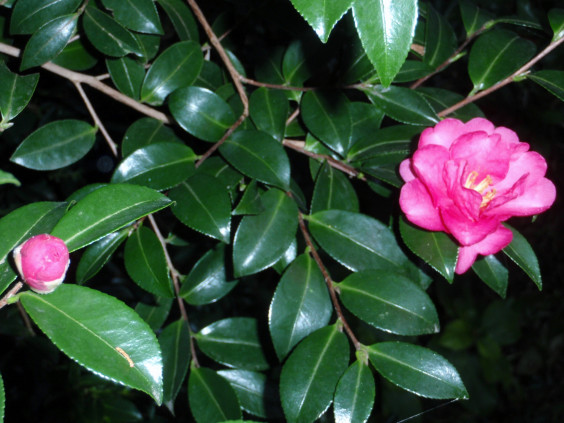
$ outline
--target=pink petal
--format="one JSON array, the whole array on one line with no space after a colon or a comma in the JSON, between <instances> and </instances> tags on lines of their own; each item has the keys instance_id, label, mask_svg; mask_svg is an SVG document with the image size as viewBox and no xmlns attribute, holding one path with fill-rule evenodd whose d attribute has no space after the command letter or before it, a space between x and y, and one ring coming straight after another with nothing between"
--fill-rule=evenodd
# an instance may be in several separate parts
<instances>
[{"instance_id":1,"label":"pink petal","mask_svg":"<svg viewBox=\"0 0 564 423\"><path fill-rule=\"evenodd\" d=\"M464 160L458 161L450 160L446 162L443 172L443 176L447 190L447 194L452 200L455 206L464 214L467 219L477 220L480 216L480 206L482 202L482 196L476 190L465 188L463 185L464 175L469 172L466 171L467 166ZM442 205L447 204L443 201Z\"/></svg>"},{"instance_id":2,"label":"pink petal","mask_svg":"<svg viewBox=\"0 0 564 423\"><path fill-rule=\"evenodd\" d=\"M418 226L431 231L446 231L440 217L439 212L433 204L431 197L423 184L417 178L406 183L401 189L399 202L402 210L405 214L408 220Z\"/></svg>"},{"instance_id":3,"label":"pink petal","mask_svg":"<svg viewBox=\"0 0 564 423\"><path fill-rule=\"evenodd\" d=\"M488 214L502 216L528 216L540 213L551 207L555 200L556 196L556 189L553 183L545 178L535 180L532 185L526 184L521 195L514 199L508 201L503 204L492 209ZM527 180L531 179L530 175Z\"/></svg>"},{"instance_id":4,"label":"pink petal","mask_svg":"<svg viewBox=\"0 0 564 423\"><path fill-rule=\"evenodd\" d=\"M414 154L412 160L412 169L416 175L426 187L435 202L440 199L446 197L446 189L443 178L443 170L444 164L449 158L449 154L445 147L437 145L430 145L418 149Z\"/></svg>"},{"instance_id":5,"label":"pink petal","mask_svg":"<svg viewBox=\"0 0 564 423\"><path fill-rule=\"evenodd\" d=\"M449 118L447 118L438 123L435 127L425 129L422 133L419 141L418 148L430 145L439 145L449 149L452 143L461 135L465 132L464 125L460 120Z\"/></svg>"},{"instance_id":6,"label":"pink petal","mask_svg":"<svg viewBox=\"0 0 564 423\"><path fill-rule=\"evenodd\" d=\"M440 209L442 220L448 231L450 233L457 239L462 246L467 246L478 243L484 239L490 234L495 231L499 224L499 219L496 217L491 218L487 217L483 217L476 221L467 218L459 209L452 207L451 209Z\"/></svg>"},{"instance_id":7,"label":"pink petal","mask_svg":"<svg viewBox=\"0 0 564 423\"><path fill-rule=\"evenodd\" d=\"M498 134L500 135L502 140L504 144L510 145L517 146L520 142L517 134L513 131L505 127L499 127L494 130L493 134ZM528 144L524 143L521 144L525 144L528 148Z\"/></svg>"},{"instance_id":8,"label":"pink petal","mask_svg":"<svg viewBox=\"0 0 564 423\"><path fill-rule=\"evenodd\" d=\"M400 175L405 182L408 182L416 178L411 169L411 159L405 159L400 163L399 170Z\"/></svg>"},{"instance_id":9,"label":"pink petal","mask_svg":"<svg viewBox=\"0 0 564 423\"><path fill-rule=\"evenodd\" d=\"M478 131L485 132L489 135L495 132L495 127L493 123L486 119L482 118L475 118L465 123L463 131L465 133L477 132Z\"/></svg>"},{"instance_id":10,"label":"pink petal","mask_svg":"<svg viewBox=\"0 0 564 423\"><path fill-rule=\"evenodd\" d=\"M510 230L500 225L499 225L498 229L489 235L480 242L469 246L463 246L459 248L459 253L455 271L457 274L461 274L467 271L472 265L476 259L478 254L486 256L485 255L495 254L508 245L512 239L512 234Z\"/></svg>"},{"instance_id":11,"label":"pink petal","mask_svg":"<svg viewBox=\"0 0 564 423\"><path fill-rule=\"evenodd\" d=\"M529 152L515 154L510 162L509 169L504 179L496 183L494 187L498 193L502 193L512 188L514 185L523 175L528 174L531 181L536 180L545 176L547 168L547 164L543 156L536 152L528 151Z\"/></svg>"}]
</instances>

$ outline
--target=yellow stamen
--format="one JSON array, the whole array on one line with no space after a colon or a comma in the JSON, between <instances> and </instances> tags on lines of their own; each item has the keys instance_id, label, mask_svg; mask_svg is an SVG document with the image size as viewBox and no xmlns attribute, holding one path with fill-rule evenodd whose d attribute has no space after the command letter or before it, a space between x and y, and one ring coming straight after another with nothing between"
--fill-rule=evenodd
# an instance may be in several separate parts
<instances>
[{"instance_id":1,"label":"yellow stamen","mask_svg":"<svg viewBox=\"0 0 564 423\"><path fill-rule=\"evenodd\" d=\"M475 171L472 171L468 176L466 182L465 181L464 187L469 189L473 189L475 182L476 178L478 175L479 174Z\"/></svg>"},{"instance_id":2,"label":"yellow stamen","mask_svg":"<svg viewBox=\"0 0 564 423\"><path fill-rule=\"evenodd\" d=\"M480 182L476 185L476 179L479 173L473 170L468 176L464 185L465 188L474 190L481 194L483 199L479 208L484 209L495 196L497 190L492 189L488 192L484 194L484 193L492 184L492 179L490 175L488 175Z\"/></svg>"},{"instance_id":3,"label":"yellow stamen","mask_svg":"<svg viewBox=\"0 0 564 423\"><path fill-rule=\"evenodd\" d=\"M494 197L495 197L496 191L497 190L493 189L492 190L485 194L483 197L480 207L481 209L485 208Z\"/></svg>"}]
</instances>

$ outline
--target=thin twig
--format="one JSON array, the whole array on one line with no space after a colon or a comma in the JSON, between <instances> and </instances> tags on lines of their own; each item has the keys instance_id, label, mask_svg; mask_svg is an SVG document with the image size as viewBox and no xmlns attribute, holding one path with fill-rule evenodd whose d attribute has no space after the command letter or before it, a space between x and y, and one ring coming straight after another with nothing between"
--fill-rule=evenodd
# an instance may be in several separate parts
<instances>
[{"instance_id":1,"label":"thin twig","mask_svg":"<svg viewBox=\"0 0 564 423\"><path fill-rule=\"evenodd\" d=\"M286 126L290 125L292 121L293 121L299 116L300 112L300 108L298 106L294 111L288 118L286 121L285 126Z\"/></svg>"},{"instance_id":2,"label":"thin twig","mask_svg":"<svg viewBox=\"0 0 564 423\"><path fill-rule=\"evenodd\" d=\"M27 329L31 336L36 336L36 334L34 330L30 319L26 311L20 302L18 300L17 304L18 310Z\"/></svg>"},{"instance_id":3,"label":"thin twig","mask_svg":"<svg viewBox=\"0 0 564 423\"><path fill-rule=\"evenodd\" d=\"M300 91L304 92L318 89L315 87L301 87L285 85L267 83L258 81L251 79L239 74L239 78L243 83L255 86L274 89L292 91Z\"/></svg>"},{"instance_id":4,"label":"thin twig","mask_svg":"<svg viewBox=\"0 0 564 423\"><path fill-rule=\"evenodd\" d=\"M298 211L299 226L307 246L309 247L310 253L313 257L318 267L322 273L328 288L333 305L339 319L342 323L346 333L357 350L361 348L361 344L355 336L344 315L337 297L335 286L312 241L305 223L302 212Z\"/></svg>"},{"instance_id":5,"label":"thin twig","mask_svg":"<svg viewBox=\"0 0 564 423\"><path fill-rule=\"evenodd\" d=\"M8 300L19 292L23 286L23 282L18 282L11 288L0 300L0 309L2 308L8 304Z\"/></svg>"},{"instance_id":6,"label":"thin twig","mask_svg":"<svg viewBox=\"0 0 564 423\"><path fill-rule=\"evenodd\" d=\"M450 107L445 109L438 113L438 117L443 117L481 98L482 98L512 82L518 77L522 76L529 71L530 68L561 44L564 42L564 36L558 40L549 44L549 45L532 59L508 77L489 88L479 92L475 95L469 96Z\"/></svg>"},{"instance_id":7,"label":"thin twig","mask_svg":"<svg viewBox=\"0 0 564 423\"><path fill-rule=\"evenodd\" d=\"M85 104L91 116L95 123L99 128L103 136L110 148L114 157L118 157L117 144L113 140L100 119L79 82L73 82L73 83L79 93Z\"/></svg>"}]
</instances>

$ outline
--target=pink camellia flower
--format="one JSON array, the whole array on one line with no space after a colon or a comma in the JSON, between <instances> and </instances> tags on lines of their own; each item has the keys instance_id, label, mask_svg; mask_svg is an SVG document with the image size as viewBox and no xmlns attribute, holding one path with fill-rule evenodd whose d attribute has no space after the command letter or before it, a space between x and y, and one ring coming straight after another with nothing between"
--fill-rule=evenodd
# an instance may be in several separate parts
<instances>
[{"instance_id":1,"label":"pink camellia flower","mask_svg":"<svg viewBox=\"0 0 564 423\"><path fill-rule=\"evenodd\" d=\"M59 238L46 234L42 234L32 237L14 249L14 260L18 270L22 278L30 287L34 291L41 294L49 293L53 291L61 284L65 277L70 262L68 249L64 241Z\"/></svg>"},{"instance_id":2,"label":"pink camellia flower","mask_svg":"<svg viewBox=\"0 0 564 423\"><path fill-rule=\"evenodd\" d=\"M425 129L420 136L418 147L411 159L404 160L400 166L400 173L406 184L401 188L400 205L408 220L418 226L431 231L443 231L453 236L460 245L455 272L461 275L471 267L478 255L494 254L508 245L512 239L512 232L503 226L502 222L513 216L531 216L547 210L555 201L556 191L554 184L544 177L547 167L545 159L538 153L530 151L528 143L520 142L516 133L505 127L495 127L488 119L476 118L466 123L450 118L442 121L434 127Z\"/></svg>"}]
</instances>

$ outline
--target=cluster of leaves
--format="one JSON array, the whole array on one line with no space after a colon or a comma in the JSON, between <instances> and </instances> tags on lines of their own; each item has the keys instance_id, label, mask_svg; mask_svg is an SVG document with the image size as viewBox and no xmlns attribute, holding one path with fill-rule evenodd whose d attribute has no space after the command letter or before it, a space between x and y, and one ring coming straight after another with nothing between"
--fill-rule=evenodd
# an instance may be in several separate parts
<instances>
[{"instance_id":1,"label":"cluster of leaves","mask_svg":"<svg viewBox=\"0 0 564 423\"><path fill-rule=\"evenodd\" d=\"M205 20L214 10L202 12L194 0L100 0L20 0L3 2L2 24L12 38L1 38L0 87L1 132L18 143L0 174L1 182L24 192L17 175L25 169L51 174L73 168L82 173L88 160L96 161L107 143L117 162L110 177L71 184L65 177L58 184L72 187L70 195L54 199L29 193L0 219L0 294L5 294L17 277L9 258L11 250L33 234L50 233L65 240L75 262L65 284L48 296L25 291L5 301L19 301L38 328L67 356L104 378L144 392L173 412L179 391L187 390L189 408L197 423L221 422L251 417L313 423L331 407L337 422L365 422L372 413L376 395L375 373L395 385L423 397L438 399L468 398L467 391L454 365L413 337L440 332L439 314L427 290L436 277L453 283L458 247L446 234L422 231L396 215L397 165L409 155L412 141L421 131L447 115L465 120L484 114L471 101L511 82L529 79L564 100L564 72L550 69L528 73L535 61L560 44L564 36L564 10L550 10L547 28L533 15L495 18L469 1L462 0L446 19L431 2L370 0L291 1L312 28L302 26L298 37L276 13L294 14L287 0L244 3L255 15L240 16L244 25L220 14L212 27ZM92 121L67 111L45 112L56 89L41 84L47 72L73 84ZM542 288L537 258L525 238L513 228L514 240L503 252ZM500 259L489 255L472 266L477 277L504 298L508 283L508 270ZM463 60L472 86L467 94L421 84L436 73L456 84L467 75L449 74L450 67ZM119 276L121 294L103 280L108 263L125 267ZM106 111L117 101L146 117L126 113L119 123ZM19 129L34 105L41 115L35 129ZM132 402L126 402L127 417L111 414L110 421L132 421L140 414ZM90 101L83 84L107 96L102 107ZM4 390L0 378L0 422L4 412ZM277 46L273 32L284 33L283 46ZM201 34L211 37L212 55ZM281 27L272 30L270 20L277 18ZM122 133L122 141L116 145L111 137ZM252 49L242 43L255 37Z\"/></svg>"}]
</instances>

